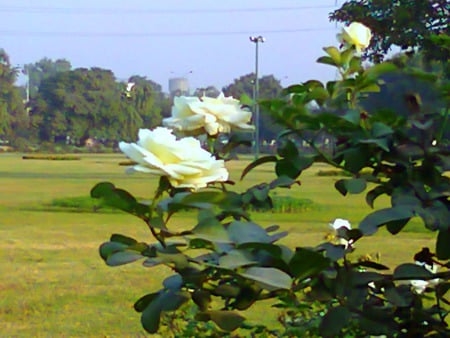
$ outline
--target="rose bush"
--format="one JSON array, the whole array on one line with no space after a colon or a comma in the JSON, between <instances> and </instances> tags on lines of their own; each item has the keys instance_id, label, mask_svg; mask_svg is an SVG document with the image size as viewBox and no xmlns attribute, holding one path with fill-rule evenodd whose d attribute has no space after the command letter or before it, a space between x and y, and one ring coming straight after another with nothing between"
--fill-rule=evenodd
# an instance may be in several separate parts
<instances>
[{"instance_id":1,"label":"rose bush","mask_svg":"<svg viewBox=\"0 0 450 338\"><path fill-rule=\"evenodd\" d=\"M175 97L172 112L172 116L163 120L163 125L178 131L185 132L201 133L205 132L210 135L216 135L219 133L228 133L234 130L251 130L255 128L249 124L251 117L251 112L243 108L239 101L231 97L226 97L221 92L217 98L202 97L201 99L194 97Z\"/></svg>"},{"instance_id":2,"label":"rose bush","mask_svg":"<svg viewBox=\"0 0 450 338\"><path fill-rule=\"evenodd\" d=\"M194 139L178 140L166 128L140 132L138 144L121 143L121 148L136 164L133 169L161 176L151 204L139 201L129 193L107 182L98 183L91 191L92 196L142 219L149 228L155 240L148 244L117 233L100 246L100 255L107 265L116 266L140 260L149 268L163 264L174 273L162 282L162 288L141 297L133 306L141 315L141 322L145 330L151 333L157 332L169 313L186 310L185 304L192 303L191 312L180 319L186 329L176 329L170 317L168 326L175 337L196 335L195 325L213 321L218 328L207 336L224 336L223 331L248 330L243 336L330 337L363 337L382 335L393 337L448 337L450 333L447 322L450 284L450 217L449 102L448 81L416 69L402 69L388 62L363 68L359 53L368 43L369 34L357 24L352 26L362 30L362 38L349 27L344 29L344 48L324 47L326 54L317 61L335 67L341 76L339 80L323 83L313 80L286 88L283 97L259 103L285 130L280 134L276 155L262 156L244 169L241 179L259 165L274 163L274 179L237 193L228 189L223 163L200 149ZM331 224L337 235L315 246L289 248L278 241L288 235L275 224L262 226L252 220L250 210L268 210L274 205L270 194L276 188L292 188L298 185L301 174L315 163L324 163L346 173L335 182L335 187L342 195L363 193L367 188L366 201L374 210L353 229L346 220L337 219ZM413 218L419 218L428 230L438 232L435 249L423 248L411 256L411 261L391 268L368 255L355 260L356 242L362 239L369 240L383 226L393 235L402 231ZM225 113L234 102L216 101L207 108L207 100L180 98L175 101L175 111L187 109L165 122L179 131L216 132L239 125L229 116L216 116L208 111ZM241 313L261 301L269 302L282 312L279 318L282 329L269 329L265 323L254 325L247 323ZM396 97L407 100L409 114L402 114L392 100L387 100L382 96L390 84L382 76L393 73L406 78L402 94L396 87ZM197 222L181 232L169 225L175 213L187 210L197 212ZM427 91L436 91L432 104L422 104L421 95L412 84L412 78L425 81ZM391 205L377 210L375 201L384 194ZM366 107L371 97L384 105L380 108ZM240 141L231 137L224 151L229 151ZM332 148L323 147L323 134L335 144ZM195 155L192 159L188 154L195 143ZM176 123L195 126L191 130ZM297 144L307 144L309 149L299 148ZM209 189L195 191L203 185Z\"/></svg>"},{"instance_id":3,"label":"rose bush","mask_svg":"<svg viewBox=\"0 0 450 338\"><path fill-rule=\"evenodd\" d=\"M137 143L131 143L119 142L119 148L136 164L131 167L131 171L137 171L162 176L166 176L173 187L180 188L192 188L197 189L205 187L211 182L223 182L228 180L228 172L224 166L224 161L215 159L211 154L202 148L199 141L191 137L188 137L177 140L170 129L159 127L153 130L143 129L139 130L139 139Z\"/></svg>"}]
</instances>

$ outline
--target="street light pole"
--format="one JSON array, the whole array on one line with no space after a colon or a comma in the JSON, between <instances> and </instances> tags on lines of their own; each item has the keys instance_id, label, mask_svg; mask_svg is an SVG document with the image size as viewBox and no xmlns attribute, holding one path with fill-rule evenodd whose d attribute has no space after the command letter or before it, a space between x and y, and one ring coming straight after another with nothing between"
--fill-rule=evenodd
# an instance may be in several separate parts
<instances>
[{"instance_id":1,"label":"street light pole","mask_svg":"<svg viewBox=\"0 0 450 338\"><path fill-rule=\"evenodd\" d=\"M255 159L259 159L260 149L260 121L259 106L257 102L259 95L259 80L258 71L259 43L265 42L265 38L261 36L253 37L255 36L250 36L249 38L251 42L255 43L255 79L253 96L254 104L254 109L255 131Z\"/></svg>"}]
</instances>

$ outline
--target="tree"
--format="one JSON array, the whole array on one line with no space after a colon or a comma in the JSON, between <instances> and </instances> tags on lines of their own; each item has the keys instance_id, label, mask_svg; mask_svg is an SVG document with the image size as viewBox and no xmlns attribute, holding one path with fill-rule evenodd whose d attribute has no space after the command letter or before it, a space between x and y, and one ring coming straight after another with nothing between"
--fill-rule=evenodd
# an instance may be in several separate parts
<instances>
[{"instance_id":1,"label":"tree","mask_svg":"<svg viewBox=\"0 0 450 338\"><path fill-rule=\"evenodd\" d=\"M355 21L363 23L372 30L373 38L366 54L373 60L381 60L384 54L390 50L392 46L397 45L403 50L411 50L415 49L427 51L427 56L436 57L445 62L449 59L448 40L446 40L447 49L438 46L433 40L448 36L449 31L448 18L450 14L447 0L352 0L344 3L342 7L330 14L330 20L348 24ZM436 55L439 50L445 53Z\"/></svg>"},{"instance_id":2,"label":"tree","mask_svg":"<svg viewBox=\"0 0 450 338\"><path fill-rule=\"evenodd\" d=\"M29 86L29 95L31 98L35 97L38 91L40 85L43 79L47 78L54 75L59 72L71 71L71 64L68 60L62 59L58 59L54 61L48 58L42 58L42 59L32 64L28 64L24 66L24 73L28 76Z\"/></svg>"},{"instance_id":3,"label":"tree","mask_svg":"<svg viewBox=\"0 0 450 338\"><path fill-rule=\"evenodd\" d=\"M5 138L12 141L27 126L27 115L21 98L20 91L14 84L17 77L17 69L11 67L9 57L3 49L0 49L0 138Z\"/></svg>"},{"instance_id":4,"label":"tree","mask_svg":"<svg viewBox=\"0 0 450 338\"><path fill-rule=\"evenodd\" d=\"M222 89L226 96L232 96L236 98L240 98L244 94L251 98L254 96L254 87L255 73L251 73L242 76L234 81L233 83L227 86ZM263 100L276 98L280 96L282 89L280 82L272 75L267 75L259 78L259 99ZM263 111L260 113L260 131L261 139L266 140L270 140L275 139L277 134L281 129L275 124L270 116Z\"/></svg>"}]
</instances>

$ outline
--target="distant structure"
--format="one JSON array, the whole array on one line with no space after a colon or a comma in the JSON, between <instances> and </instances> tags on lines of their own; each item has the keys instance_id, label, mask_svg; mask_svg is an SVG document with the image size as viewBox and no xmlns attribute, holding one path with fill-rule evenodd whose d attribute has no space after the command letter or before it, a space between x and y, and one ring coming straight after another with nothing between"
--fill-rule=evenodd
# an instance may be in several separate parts
<instances>
[{"instance_id":1,"label":"distant structure","mask_svg":"<svg viewBox=\"0 0 450 338\"><path fill-rule=\"evenodd\" d=\"M187 78L181 77L177 77L179 78L173 78L169 79L169 87L170 97L172 98L175 96L185 96L190 95L189 82Z\"/></svg>"}]
</instances>

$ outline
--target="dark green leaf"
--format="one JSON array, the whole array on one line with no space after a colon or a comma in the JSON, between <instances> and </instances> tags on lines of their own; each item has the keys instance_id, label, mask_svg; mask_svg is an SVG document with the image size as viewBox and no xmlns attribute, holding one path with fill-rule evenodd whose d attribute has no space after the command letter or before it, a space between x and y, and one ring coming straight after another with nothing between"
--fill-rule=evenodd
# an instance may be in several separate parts
<instances>
[{"instance_id":1,"label":"dark green leaf","mask_svg":"<svg viewBox=\"0 0 450 338\"><path fill-rule=\"evenodd\" d=\"M370 268L377 270L389 270L389 267L386 266L376 262L370 261L360 261L362 262L355 263L354 266L360 266Z\"/></svg>"},{"instance_id":2,"label":"dark green leaf","mask_svg":"<svg viewBox=\"0 0 450 338\"><path fill-rule=\"evenodd\" d=\"M440 230L437 238L436 247L436 252L438 259L445 260L450 259L450 230L448 229L442 229L444 230Z\"/></svg>"},{"instance_id":3,"label":"dark green leaf","mask_svg":"<svg viewBox=\"0 0 450 338\"><path fill-rule=\"evenodd\" d=\"M355 178L351 179L343 179L339 180L335 183L335 187L341 194L345 196L348 193L352 194L356 194L360 193L365 190L366 186L366 182L364 179L360 178Z\"/></svg>"},{"instance_id":4,"label":"dark green leaf","mask_svg":"<svg viewBox=\"0 0 450 338\"><path fill-rule=\"evenodd\" d=\"M208 213L208 217L201 219L192 231L195 236L201 239L207 240L213 242L228 242L230 241L227 230L224 227L222 223L217 220L213 213Z\"/></svg>"},{"instance_id":5,"label":"dark green leaf","mask_svg":"<svg viewBox=\"0 0 450 338\"><path fill-rule=\"evenodd\" d=\"M414 216L414 211L409 207L395 207L393 208L387 208L378 210L370 214L363 219L360 224L359 228L364 235L371 235L375 233L379 227L384 225L390 222L408 219Z\"/></svg>"},{"instance_id":6,"label":"dark green leaf","mask_svg":"<svg viewBox=\"0 0 450 338\"><path fill-rule=\"evenodd\" d=\"M407 218L405 219L395 220L387 222L386 225L387 230L392 234L394 234L394 235L400 232L406 225L409 221L411 219Z\"/></svg>"},{"instance_id":7,"label":"dark green leaf","mask_svg":"<svg viewBox=\"0 0 450 338\"><path fill-rule=\"evenodd\" d=\"M227 230L231 241L237 244L249 243L254 242L271 243L271 238L264 229L258 225L254 223L248 222L234 221L228 226Z\"/></svg>"},{"instance_id":8,"label":"dark green leaf","mask_svg":"<svg viewBox=\"0 0 450 338\"><path fill-rule=\"evenodd\" d=\"M211 320L221 329L225 331L230 332L235 330L240 327L243 322L244 322L245 318L235 312L229 311L207 311L202 313L207 318Z\"/></svg>"},{"instance_id":9,"label":"dark green leaf","mask_svg":"<svg viewBox=\"0 0 450 338\"><path fill-rule=\"evenodd\" d=\"M413 299L412 298L410 293L405 293L401 292L393 285L385 287L384 293L389 302L399 307L406 307L410 306Z\"/></svg>"},{"instance_id":10,"label":"dark green leaf","mask_svg":"<svg viewBox=\"0 0 450 338\"><path fill-rule=\"evenodd\" d=\"M385 277L381 274L374 272L361 272L355 271L351 274L352 280L352 285L355 286L367 286L368 283L383 280Z\"/></svg>"},{"instance_id":11,"label":"dark green leaf","mask_svg":"<svg viewBox=\"0 0 450 338\"><path fill-rule=\"evenodd\" d=\"M111 254L106 260L106 264L110 266L117 266L127 264L143 258L145 257L137 251L133 251L125 250L127 251L122 251Z\"/></svg>"},{"instance_id":12,"label":"dark green leaf","mask_svg":"<svg viewBox=\"0 0 450 338\"><path fill-rule=\"evenodd\" d=\"M106 261L108 257L117 252L123 251L127 249L128 245L116 242L105 242L100 246L99 251L101 257Z\"/></svg>"},{"instance_id":13,"label":"dark green leaf","mask_svg":"<svg viewBox=\"0 0 450 338\"><path fill-rule=\"evenodd\" d=\"M138 243L135 239L130 237L119 234L113 234L110 239L111 242L115 242L124 244L128 246L130 246Z\"/></svg>"},{"instance_id":14,"label":"dark green leaf","mask_svg":"<svg viewBox=\"0 0 450 338\"><path fill-rule=\"evenodd\" d=\"M401 280L411 280L430 279L428 278L432 276L432 273L423 267L419 265L410 263L406 263L396 267L393 275L394 279Z\"/></svg>"},{"instance_id":15,"label":"dark green leaf","mask_svg":"<svg viewBox=\"0 0 450 338\"><path fill-rule=\"evenodd\" d=\"M342 118L347 121L357 126L359 126L360 122L360 111L355 109L349 109Z\"/></svg>"},{"instance_id":16,"label":"dark green leaf","mask_svg":"<svg viewBox=\"0 0 450 338\"><path fill-rule=\"evenodd\" d=\"M294 278L301 280L308 278L315 275L319 273L330 265L330 260L324 257L322 253L317 252L301 248L296 248L295 254L291 259L289 263L290 272Z\"/></svg>"},{"instance_id":17,"label":"dark green leaf","mask_svg":"<svg viewBox=\"0 0 450 338\"><path fill-rule=\"evenodd\" d=\"M389 147L389 143L387 139L385 138L375 138L371 139L359 140L359 143L366 144L373 144L377 146L387 152L391 151L390 150Z\"/></svg>"},{"instance_id":18,"label":"dark green leaf","mask_svg":"<svg viewBox=\"0 0 450 338\"><path fill-rule=\"evenodd\" d=\"M251 279L258 282L261 286L269 290L287 289L291 288L292 281L290 276L284 272L280 270L273 268L255 267L251 267L239 274L246 278Z\"/></svg>"},{"instance_id":19,"label":"dark green leaf","mask_svg":"<svg viewBox=\"0 0 450 338\"><path fill-rule=\"evenodd\" d=\"M139 312L143 312L148 305L158 296L159 296L160 292L155 292L157 293L148 294L140 298L140 299L135 302L134 307L135 311Z\"/></svg>"},{"instance_id":20,"label":"dark green leaf","mask_svg":"<svg viewBox=\"0 0 450 338\"><path fill-rule=\"evenodd\" d=\"M183 280L181 276L182 275L176 274L166 278L163 282L163 286L167 289L178 290L182 287L183 283Z\"/></svg>"},{"instance_id":21,"label":"dark green leaf","mask_svg":"<svg viewBox=\"0 0 450 338\"><path fill-rule=\"evenodd\" d=\"M219 258L219 263L220 267L227 269L235 269L244 266L255 265L253 264L258 263L250 257L252 256L247 252L243 250L233 250Z\"/></svg>"},{"instance_id":22,"label":"dark green leaf","mask_svg":"<svg viewBox=\"0 0 450 338\"><path fill-rule=\"evenodd\" d=\"M277 161L277 157L275 156L263 156L265 157L261 157L248 165L243 171L240 178L242 180L251 170L260 165L271 162L275 162Z\"/></svg>"},{"instance_id":23,"label":"dark green leaf","mask_svg":"<svg viewBox=\"0 0 450 338\"><path fill-rule=\"evenodd\" d=\"M386 187L382 186L378 186L376 187L367 193L366 197L366 201L368 205L372 208L374 208L374 203L375 199L379 197L381 195L387 193L387 191Z\"/></svg>"},{"instance_id":24,"label":"dark green leaf","mask_svg":"<svg viewBox=\"0 0 450 338\"><path fill-rule=\"evenodd\" d=\"M331 243L325 242L327 243L323 243L316 248L319 250L324 250L325 252L325 256L331 260L335 262L341 259L345 256L345 249L343 245L336 245Z\"/></svg>"},{"instance_id":25,"label":"dark green leaf","mask_svg":"<svg viewBox=\"0 0 450 338\"><path fill-rule=\"evenodd\" d=\"M388 126L383 123L379 122L374 122L372 126L372 128L371 132L373 137L376 138L377 138L393 134L393 132L394 132L392 128Z\"/></svg>"},{"instance_id":26,"label":"dark green leaf","mask_svg":"<svg viewBox=\"0 0 450 338\"><path fill-rule=\"evenodd\" d=\"M200 311L205 311L208 309L209 305L211 302L211 296L210 292L204 290L198 289L199 290L195 290L192 294L192 299L197 306L199 307Z\"/></svg>"},{"instance_id":27,"label":"dark green leaf","mask_svg":"<svg viewBox=\"0 0 450 338\"><path fill-rule=\"evenodd\" d=\"M350 319L351 315L350 311L346 307L340 306L336 306L338 307L331 308L323 318L321 323L319 329L321 336L326 337L334 337L338 336L342 329L346 326Z\"/></svg>"}]
</instances>

